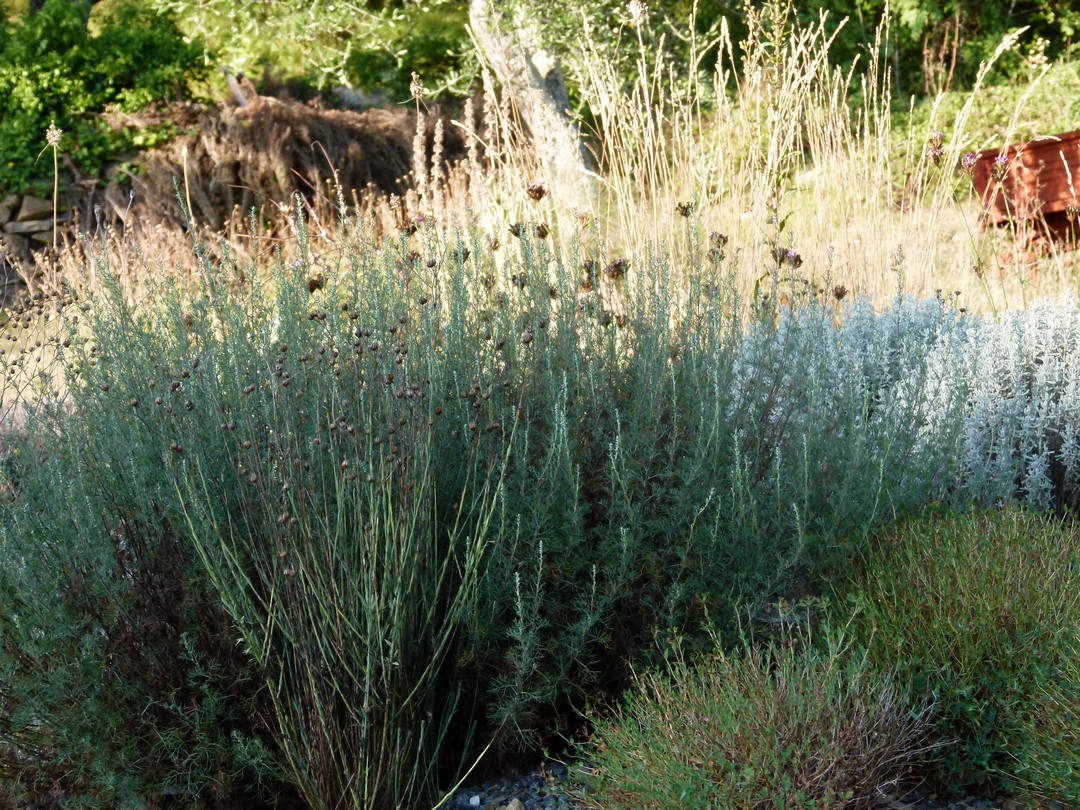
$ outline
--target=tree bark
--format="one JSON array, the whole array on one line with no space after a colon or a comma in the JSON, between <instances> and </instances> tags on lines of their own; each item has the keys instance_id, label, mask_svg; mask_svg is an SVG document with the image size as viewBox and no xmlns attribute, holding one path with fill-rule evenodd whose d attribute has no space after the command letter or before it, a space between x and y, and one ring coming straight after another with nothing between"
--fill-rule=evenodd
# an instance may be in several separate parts
<instances>
[{"instance_id":1,"label":"tree bark","mask_svg":"<svg viewBox=\"0 0 1080 810\"><path fill-rule=\"evenodd\" d=\"M563 74L556 59L542 46L537 21L527 17L511 20L505 8L506 0L469 0L470 25L475 41L505 92L509 93L519 115L531 134L538 158L547 177L533 179L546 181L550 192L555 199L583 210L591 209L595 194L593 164L579 130L568 114L569 100Z\"/></svg>"}]
</instances>

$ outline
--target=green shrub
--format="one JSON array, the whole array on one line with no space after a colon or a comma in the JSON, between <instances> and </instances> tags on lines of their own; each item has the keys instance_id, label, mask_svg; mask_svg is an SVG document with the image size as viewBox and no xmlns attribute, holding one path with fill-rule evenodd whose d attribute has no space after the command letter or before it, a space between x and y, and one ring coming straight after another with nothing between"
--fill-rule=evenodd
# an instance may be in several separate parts
<instances>
[{"instance_id":1,"label":"green shrub","mask_svg":"<svg viewBox=\"0 0 1080 810\"><path fill-rule=\"evenodd\" d=\"M1074 635L1072 648L1066 652L1061 666L1040 688L1025 715L1020 718L1015 736L1009 743L1015 761L1010 763L1005 775L1014 780L1021 790L1031 796L1045 800L1063 802L1069 806L1080 806L1080 695L1080 638Z\"/></svg>"},{"instance_id":2,"label":"green shrub","mask_svg":"<svg viewBox=\"0 0 1080 810\"><path fill-rule=\"evenodd\" d=\"M853 307L842 331L834 328L830 312L816 305L747 324L735 315L723 289L690 286L690 301L677 317L671 293L681 278L661 255L630 265L649 284L627 285L629 319L623 328L603 311L599 293L580 295L572 286L577 264L556 263L556 296L541 282L553 258L542 243L503 270L526 285L508 293L533 310L527 318L510 316L493 300L475 307L482 320L473 333L511 336L492 370L491 404L505 391L518 392L524 413L506 476L506 510L514 532L492 559L502 573L484 580L483 615L474 632L482 649L498 650L509 615L512 644L503 654L479 656L478 682L491 684L496 719L534 735L538 708L580 700L593 683L625 683L627 660L638 660L654 633L674 626L692 636L710 603L722 606L713 615L732 615L725 607L809 587L820 572L844 560L869 527L941 494L956 474L962 427L963 385L939 386L955 356L947 349L954 320L939 307L900 301L890 317L879 318L863 305Z\"/></svg>"},{"instance_id":3,"label":"green shrub","mask_svg":"<svg viewBox=\"0 0 1080 810\"><path fill-rule=\"evenodd\" d=\"M579 794L588 808L730 808L737 810L765 807L804 808L864 808L877 806L881 791L894 789L921 756L931 708L914 704L890 675L881 675L842 633L829 632L823 646L750 647L732 655L719 651L692 665L676 654L663 670L651 670L640 677L613 716L596 716L592 740L578 751L590 765Z\"/></svg>"},{"instance_id":4,"label":"green shrub","mask_svg":"<svg viewBox=\"0 0 1080 810\"><path fill-rule=\"evenodd\" d=\"M423 13L414 13L392 29L392 35L384 47L358 49L349 54L344 64L343 78L352 86L380 91L393 101L404 101L410 97L411 74L415 71L424 79L426 92L437 98L446 91L459 95L467 93L478 71L475 55L469 50L466 9L459 5L435 4L426 8Z\"/></svg>"},{"instance_id":5,"label":"green shrub","mask_svg":"<svg viewBox=\"0 0 1080 810\"><path fill-rule=\"evenodd\" d=\"M273 300L228 300L224 290L212 290L215 306L194 320L188 343L201 362L182 387L200 411L222 416L219 430L228 458L223 467L207 457L198 417L178 430L173 469L195 547L262 674L273 707L280 744L300 793L311 807L420 807L436 801L438 788L456 775L477 722L463 713L459 644L467 616L475 612L479 578L488 570L486 555L504 542L497 518L503 462L487 442L461 440L461 427L441 406L455 370L471 365L470 357L442 351L434 309L406 296L385 275L379 285L367 253L363 273L332 275L322 291L309 291L310 278L279 269Z\"/></svg>"},{"instance_id":6,"label":"green shrub","mask_svg":"<svg viewBox=\"0 0 1080 810\"><path fill-rule=\"evenodd\" d=\"M935 757L938 777L943 783L960 786L984 783L1006 788L1048 777L1041 790L1054 794L1053 784L1067 786L1057 800L1076 799L1067 776L1077 768L1075 726L1068 718L1076 697L1070 678L1077 668L1077 629L1080 625L1080 535L1074 525L1011 508L969 513L933 513L881 534L849 583L870 605L861 633L874 639L871 657L880 664L899 662L901 676L917 690L936 696L939 737L958 741Z\"/></svg>"},{"instance_id":7,"label":"green shrub","mask_svg":"<svg viewBox=\"0 0 1080 810\"><path fill-rule=\"evenodd\" d=\"M5 21L0 46L0 152L6 157L0 165L0 191L20 191L51 177L51 165L34 162L44 145L46 128L53 122L65 133L62 147L80 171L93 174L116 153L132 147L145 133L111 128L100 115L110 104L122 111L134 111L152 102L172 100L206 74L203 50L197 43L185 44L171 16L151 13L139 2L118 3L109 14L96 19L96 34L88 30L90 3L49 0L40 11L12 24Z\"/></svg>"},{"instance_id":8,"label":"green shrub","mask_svg":"<svg viewBox=\"0 0 1080 810\"><path fill-rule=\"evenodd\" d=\"M245 640L246 655L199 642L201 670L228 673L219 690L244 739L258 739L272 716L279 757L293 757L289 778L310 794L354 790L333 781L370 750L359 737L342 742L343 728L392 730L433 704L430 736L407 758L388 745L370 759L399 766L394 775L374 764L363 796L378 796L389 783L422 796L455 771L475 740L496 737L498 749L531 744L568 723L587 695L622 688L658 633L674 627L694 645L706 616L734 616L729 607L804 592L847 563L871 530L944 497L1050 499L1048 437L1072 402L1065 391L1074 319L1053 306L1006 325L963 316L941 302L899 298L881 315L862 299L835 308L810 301L792 310L763 306L747 321L730 291L730 264L675 269L664 254L627 261L584 252L581 243L561 254L529 232L493 253L486 232L440 235L430 223L379 244L348 220L325 255L316 255L299 220L299 255L270 268L210 262L202 244L203 272L185 288L163 286L137 307L110 296L64 312L82 319L63 355L69 381L64 410L36 413L19 455L37 459L41 441L50 463L28 466L20 496L3 512L10 554L31 558L49 593L70 592L74 580L87 598L65 608L79 622L53 620L57 606L32 600L68 666L95 685L92 667L77 668L83 638L106 619L137 624L128 579L115 564L135 530L164 538L132 558L152 581L180 582L191 617L204 613ZM363 537L410 558L418 579L373 593L343 585L367 561L356 549ZM124 672L125 690L139 699L108 706L114 716L169 700L143 667ZM354 717L355 695L381 682L386 716ZM7 572L13 617L36 581L15 567ZM254 705L230 699L233 682L265 681ZM396 676L430 684L422 700L404 700ZM1065 483L1078 465L1074 440L1061 439ZM59 727L72 721L44 697L35 711ZM37 689L34 669L12 670L12 689ZM424 752L443 732L453 739L437 764ZM395 638L418 642L398 674ZM323 716L304 712L314 695L342 710ZM15 659L38 643L31 632L3 653ZM386 639L386 660L361 653L374 638ZM57 537L52 555L36 554L41 537ZM329 622L338 610L371 626ZM190 744L203 755L217 744L195 735ZM60 513L39 508L50 497L64 502ZM168 674L183 685L191 673L177 667ZM433 614L418 630L419 605ZM164 640L160 659L179 656ZM331 657L347 663L327 676ZM67 555L88 561L72 570Z\"/></svg>"},{"instance_id":9,"label":"green shrub","mask_svg":"<svg viewBox=\"0 0 1080 810\"><path fill-rule=\"evenodd\" d=\"M183 789L236 800L232 786L261 775L268 790L289 781L312 806L421 807L456 772L476 724L461 711L457 644L499 522L492 519L502 458L498 436L471 433L445 400L456 370L476 366L475 358L440 349L440 322L429 300L400 284L394 248L350 241L349 259L332 278L316 283L310 264L278 265L273 281L244 287L235 265L204 262L204 277L191 290L162 284L142 306L131 305L114 283L100 299L64 308L64 403L34 409L18 449L18 481L3 513L3 548L15 565L2 573L3 619L13 628L0 652L0 692L8 699L0 742L14 779L48 779L101 804ZM35 754L33 773L18 772L25 751ZM91 729L113 730L98 746L90 746Z\"/></svg>"},{"instance_id":10,"label":"green shrub","mask_svg":"<svg viewBox=\"0 0 1080 810\"><path fill-rule=\"evenodd\" d=\"M559 254L528 234L496 256L480 232L442 239L429 227L379 245L352 222L343 230L333 263L306 253L262 283L259 268L209 264L189 290L157 290L153 301L133 309L117 297L94 303L67 351L73 409L32 425L52 442L72 443L64 469L46 465L34 476L73 476L64 487L102 493L63 510L80 516L82 553L107 561L119 542L103 529L119 522L154 527L176 547L172 577L184 583L192 611L220 611L219 592L264 676L281 674L259 711L277 717L283 753L325 733L327 751L350 758L361 748L335 740L335 725L290 711L284 699L316 684L333 692L344 685L307 675L331 652L352 663L365 635L335 627L324 648L285 655L300 622L314 628L339 580L301 580L289 591L310 614L277 615L265 601L281 584L283 558L265 556L264 537L291 559L285 535L353 538L372 492L348 478L375 459L375 430L393 416L396 436L420 436L417 465L389 489L388 504L408 504L406 486L430 494L415 502L415 529L378 535L422 555L422 535L446 550L465 540L449 527L482 527L493 504L492 542L484 549L455 642L430 696L453 717L451 698L462 688L460 747L446 746L448 762L417 781L425 785L457 767L472 720L501 747L533 745L596 688L619 688L657 631L673 626L692 636L710 607L762 600L809 586L820 572L840 564L875 524L943 494L959 467L964 387L938 383L951 370L959 321L937 302L898 301L894 312L879 318L864 302L852 305L840 330L830 309L815 305L746 323L726 288L692 281L677 305L670 293L682 282L664 256L646 257L627 271L657 284L627 283L625 261ZM126 580L101 561L85 571L84 590L113 605ZM360 561L319 546L306 555L289 569L347 573ZM427 593L452 627L457 583L467 567ZM36 543L61 516L46 511L33 531L10 532L8 543ZM61 543L55 556L41 560L60 591L68 587ZM610 284L624 287L626 312L611 312L599 292ZM147 703L163 699L132 671L130 689ZM347 678L358 689L374 670L356 663ZM398 605L428 599L402 582ZM369 616L363 593L352 593L349 612ZM436 410L430 437L416 421L430 407ZM100 611L93 599L80 607L91 627ZM270 630L243 624L254 615L275 621ZM285 462L302 468L283 490ZM399 766L430 768L419 753ZM502 480L497 499L482 484ZM12 572L18 590L31 587Z\"/></svg>"},{"instance_id":11,"label":"green shrub","mask_svg":"<svg viewBox=\"0 0 1080 810\"><path fill-rule=\"evenodd\" d=\"M299 83L322 90L339 85L366 90L398 102L408 100L411 71L419 71L430 94L439 95L448 90L458 95L466 95L477 70L467 30L467 4L438 0L421 5L378 0L301 6L280 0L149 0L150 7L173 14L186 34L205 37L207 43L231 69L256 76L264 72L290 83Z\"/></svg>"},{"instance_id":12,"label":"green shrub","mask_svg":"<svg viewBox=\"0 0 1080 810\"><path fill-rule=\"evenodd\" d=\"M982 63L988 59L1006 35L1024 26L1029 27L1025 40L1027 55L1017 51L1009 54L1001 67L1004 79L1027 79L1032 60L1067 58L1080 24L1080 16L1069 0L1032 0L1019 4L985 4L969 0L902 0L887 4L883 0L870 0L853 7L849 0L831 0L824 6L839 14L855 14L844 35L841 50L845 55L868 45L873 26L867 24L880 19L887 5L891 12L891 32L897 72L893 79L901 95L908 97L928 90L933 93L943 89L954 45L950 35L955 36L956 60L953 82L956 87L970 87ZM940 76L923 75L939 69Z\"/></svg>"}]
</instances>

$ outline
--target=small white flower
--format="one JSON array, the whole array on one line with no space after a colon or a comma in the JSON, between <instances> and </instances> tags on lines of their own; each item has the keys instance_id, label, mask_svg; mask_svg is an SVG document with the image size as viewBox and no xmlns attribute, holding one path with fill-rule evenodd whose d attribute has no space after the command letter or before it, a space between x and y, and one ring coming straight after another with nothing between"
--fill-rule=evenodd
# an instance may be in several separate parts
<instances>
[{"instance_id":1,"label":"small white flower","mask_svg":"<svg viewBox=\"0 0 1080 810\"><path fill-rule=\"evenodd\" d=\"M422 80L419 74L414 71L411 75L410 91L412 98L418 101L423 99L425 92Z\"/></svg>"},{"instance_id":2,"label":"small white flower","mask_svg":"<svg viewBox=\"0 0 1080 810\"><path fill-rule=\"evenodd\" d=\"M52 122L46 132L47 143L49 147L57 147L60 143L62 137L63 131L55 126L55 122Z\"/></svg>"}]
</instances>

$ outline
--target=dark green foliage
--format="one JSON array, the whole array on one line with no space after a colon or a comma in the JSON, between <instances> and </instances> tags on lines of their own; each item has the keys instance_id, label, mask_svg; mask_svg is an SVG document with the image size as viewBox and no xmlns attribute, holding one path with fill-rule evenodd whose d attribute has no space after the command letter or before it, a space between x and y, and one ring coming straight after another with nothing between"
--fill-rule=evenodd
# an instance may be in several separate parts
<instances>
[{"instance_id":1,"label":"dark green foliage","mask_svg":"<svg viewBox=\"0 0 1080 810\"><path fill-rule=\"evenodd\" d=\"M414 71L421 76L429 93L435 91L436 99L444 85L453 85L453 92L460 93L469 89L461 79L461 73L476 74L475 59L470 52L467 29L467 15L462 7L439 4L394 30L395 36L386 47L371 49L358 48L348 56L344 74L353 86L382 93L395 103L410 99L411 76Z\"/></svg>"},{"instance_id":2,"label":"dark green foliage","mask_svg":"<svg viewBox=\"0 0 1080 810\"><path fill-rule=\"evenodd\" d=\"M850 580L869 608L860 633L873 641L872 655L880 665L900 664L900 675L918 691L935 696L939 740L955 740L935 757L938 779L954 788L980 783L999 790L1033 785L1040 795L1069 803L1076 800L1077 741L1075 736L1077 712L1076 675L1080 650L1080 537L1074 524L1009 508L973 513L934 512L881 534Z\"/></svg>"},{"instance_id":3,"label":"dark green foliage","mask_svg":"<svg viewBox=\"0 0 1080 810\"><path fill-rule=\"evenodd\" d=\"M796 20L804 26L817 25L823 12L828 15L827 31L836 33L829 60L846 73L857 62L861 71L874 55L876 35L889 5L889 36L882 60L892 71L893 90L905 109L910 97L934 96L938 91L970 89L982 62L988 60L1006 35L1023 26L1029 27L1018 48L1002 57L989 83L1026 82L1030 77L1033 60L1067 58L1074 48L1080 28L1080 13L1071 0L1032 0L1016 3L985 3L974 0L841 0L799 5L788 0L704 1L694 4L683 2L647 4L647 23L634 29L625 3L608 0L590 3L539 0L531 3L509 3L510 11L539 22L543 37L571 68L569 79L573 83L574 49L579 48L583 19L590 25L590 36L631 85L637 72L638 35L649 50L662 46L682 77L690 69L688 23L692 9L699 47L725 20L737 51L732 55L737 64L742 59L740 44L753 26L755 38L777 34L779 48L788 41L785 28ZM715 63L716 53L707 55L697 67L710 73Z\"/></svg>"},{"instance_id":4,"label":"dark green foliage","mask_svg":"<svg viewBox=\"0 0 1080 810\"><path fill-rule=\"evenodd\" d=\"M45 130L53 121L65 134L60 146L80 171L93 174L113 155L136 144L145 145L146 133L112 129L99 115L111 104L123 111L134 111L156 101L167 101L184 95L190 83L206 75L201 46L184 43L171 17L148 11L142 3L128 2L116 6L109 14L95 19L96 34L88 31L89 3L49 0L39 12L14 23L5 22L0 48L0 145L4 160L0 165L0 191L21 191L36 183L51 183L52 161L34 161L45 145Z\"/></svg>"},{"instance_id":5,"label":"dark green foliage","mask_svg":"<svg viewBox=\"0 0 1080 810\"><path fill-rule=\"evenodd\" d=\"M908 74L911 78L901 92L917 92L919 88L915 81L921 66L916 60L924 47L940 47L941 43L936 41L944 25L951 22L960 26L960 42L957 69L957 78L961 87L970 83L974 78L981 62L989 58L1005 34L1023 26L1031 26L1024 41L1031 44L1038 36L1047 39L1046 57L1054 59L1067 55L1066 48L1075 43L1080 27L1080 12L1070 0L1031 0L1009 4L983 3L976 0L901 0L893 5L903 55L909 67ZM1023 65L1019 55L1013 55L1003 67L1003 75L1013 77L1022 75Z\"/></svg>"},{"instance_id":6,"label":"dark green foliage","mask_svg":"<svg viewBox=\"0 0 1080 810\"><path fill-rule=\"evenodd\" d=\"M970 87L978 72L981 62L989 59L1005 35L1021 27L1030 26L1022 41L1022 51L1026 52L1041 38L1046 40L1044 55L1050 60L1067 57L1080 32L1080 12L1071 0L1030 0L1012 3L986 3L979 0L892 0L888 4L890 11L890 60L895 72L893 78L897 96L902 99L945 90L962 90ZM829 0L799 11L804 23L816 21L820 8L828 11L835 24L845 17L849 20L837 39L833 56L840 65L849 65L856 56L865 63L873 47L876 28L882 20L886 6L885 0ZM1028 80L1022 52L1013 52L1004 58L995 74L994 83L1011 79ZM950 73L950 64L954 57L955 40L955 65Z\"/></svg>"}]
</instances>

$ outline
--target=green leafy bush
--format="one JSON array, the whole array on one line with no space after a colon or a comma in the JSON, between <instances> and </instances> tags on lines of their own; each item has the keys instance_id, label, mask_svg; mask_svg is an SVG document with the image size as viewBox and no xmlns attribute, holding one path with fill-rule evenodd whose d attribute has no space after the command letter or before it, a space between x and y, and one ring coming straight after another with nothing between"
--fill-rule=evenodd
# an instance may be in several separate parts
<instances>
[{"instance_id":1,"label":"green leafy bush","mask_svg":"<svg viewBox=\"0 0 1080 810\"><path fill-rule=\"evenodd\" d=\"M139 133L113 129L99 116L108 105L129 112L156 101L166 101L186 92L190 83L205 76L204 54L199 44L184 42L172 17L151 13L142 3L127 2L116 5L109 14L95 17L96 33L89 31L89 3L48 0L40 11L11 24L5 20L0 45L0 151L6 158L0 166L0 189L19 192L51 177L51 166L35 160L44 145L46 128L53 122L65 133L62 148L80 171L94 174L112 155L132 146Z\"/></svg>"},{"instance_id":2,"label":"green leafy bush","mask_svg":"<svg viewBox=\"0 0 1080 810\"><path fill-rule=\"evenodd\" d=\"M476 71L467 29L467 4L438 0L421 5L377 0L346 0L342 2L301 5L280 0L149 0L149 6L173 14L186 34L204 36L208 44L231 69L257 76L264 71L274 77L324 90L337 85L359 88L400 103L408 99L411 71L420 72L429 91L438 94L450 88L458 95L468 94L470 81Z\"/></svg>"},{"instance_id":3,"label":"green leafy bush","mask_svg":"<svg viewBox=\"0 0 1080 810\"><path fill-rule=\"evenodd\" d=\"M916 691L936 696L939 738L957 740L935 757L938 779L953 786L987 783L999 788L1016 787L1021 776L1028 783L1038 780L1042 791L1061 801L1075 800L1076 739L1074 679L1077 666L1077 629L1080 625L1080 535L1073 524L1010 508L990 511L932 513L881 534L850 581L869 606L861 632L864 638L873 637L872 660L882 665L897 661L901 675Z\"/></svg>"},{"instance_id":4,"label":"green leafy bush","mask_svg":"<svg viewBox=\"0 0 1080 810\"><path fill-rule=\"evenodd\" d=\"M729 808L743 810L765 807L804 808L876 808L883 790L893 792L924 752L924 738L930 726L930 707L915 704L891 675L882 675L842 632L829 632L819 646L750 647L737 654L716 653L690 665L677 653L663 670L652 670L639 677L613 716L596 715L593 738L578 751L589 764L580 793L586 808Z\"/></svg>"},{"instance_id":5,"label":"green leafy bush","mask_svg":"<svg viewBox=\"0 0 1080 810\"><path fill-rule=\"evenodd\" d=\"M461 5L433 4L419 14L412 12L410 17L391 29L392 35L383 48L355 47L345 62L342 77L351 86L380 91L393 101L400 102L410 98L411 75L414 71L424 79L426 92L437 98L447 91L459 95L468 93L478 70L475 56L469 47L466 13Z\"/></svg>"}]
</instances>

